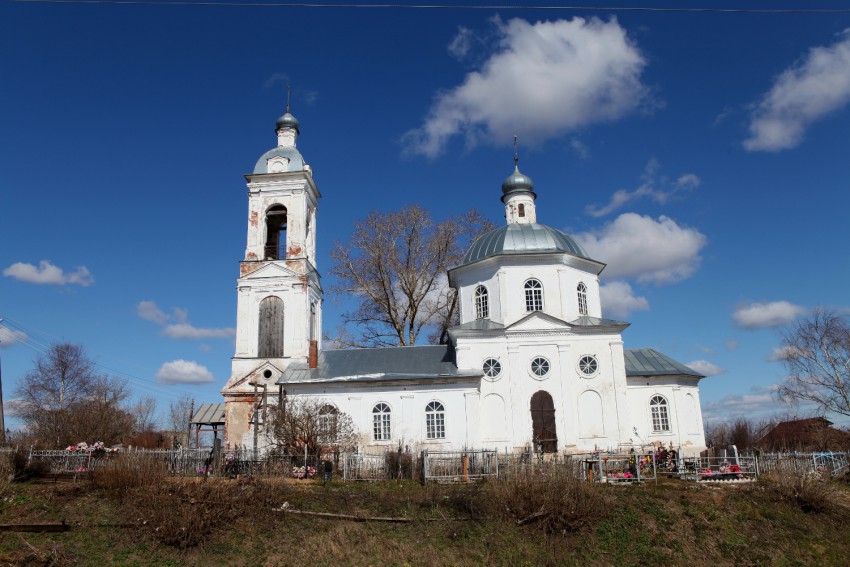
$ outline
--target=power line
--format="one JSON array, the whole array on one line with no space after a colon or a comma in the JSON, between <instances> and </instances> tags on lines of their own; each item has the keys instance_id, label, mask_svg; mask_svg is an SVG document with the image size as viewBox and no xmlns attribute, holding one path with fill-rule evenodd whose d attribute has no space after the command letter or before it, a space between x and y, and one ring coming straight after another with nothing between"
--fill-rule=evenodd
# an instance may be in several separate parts
<instances>
[{"instance_id":1,"label":"power line","mask_svg":"<svg viewBox=\"0 0 850 567\"><path fill-rule=\"evenodd\" d=\"M840 9L797 8L781 9L695 7L611 6L563 6L541 5L483 5L417 4L387 4L341 3L325 4L311 3L267 2L204 1L176 0L0 0L7 3L52 4L120 5L143 6L194 7L235 7L258 8L311 8L350 9L399 9L422 10L490 10L577 11L642 12L731 13L776 14L831 14L850 13L850 8Z\"/></svg>"}]
</instances>

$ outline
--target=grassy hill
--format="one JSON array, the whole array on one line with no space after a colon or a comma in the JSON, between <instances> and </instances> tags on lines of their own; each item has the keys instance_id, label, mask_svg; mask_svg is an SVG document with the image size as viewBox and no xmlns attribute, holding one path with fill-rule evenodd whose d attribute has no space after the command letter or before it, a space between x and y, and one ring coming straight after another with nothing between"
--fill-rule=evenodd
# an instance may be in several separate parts
<instances>
[{"instance_id":1,"label":"grassy hill","mask_svg":"<svg viewBox=\"0 0 850 567\"><path fill-rule=\"evenodd\" d=\"M473 485L421 485L410 482L378 484L281 480L174 479L151 473L143 477L101 470L92 480L52 484L14 483L3 485L0 524L66 521L71 530L63 533L32 533L0 532L0 565L592 565L849 565L850 557L850 492L847 482L792 478L762 479L754 483L710 485L669 479L644 485L600 486L547 475ZM406 521L356 521L292 511L400 519Z\"/></svg>"}]
</instances>

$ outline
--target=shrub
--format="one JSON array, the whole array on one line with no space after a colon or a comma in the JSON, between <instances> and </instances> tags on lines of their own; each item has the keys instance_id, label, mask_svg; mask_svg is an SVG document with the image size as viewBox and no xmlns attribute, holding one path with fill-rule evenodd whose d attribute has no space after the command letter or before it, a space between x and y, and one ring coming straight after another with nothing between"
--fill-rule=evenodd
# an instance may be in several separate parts
<instances>
[{"instance_id":1,"label":"shrub","mask_svg":"<svg viewBox=\"0 0 850 567\"><path fill-rule=\"evenodd\" d=\"M165 464L161 459L154 456L141 453L120 455L113 458L105 465L94 470L92 474L93 482L95 486L104 490L112 496L122 499L130 489L161 485L166 477L167 473Z\"/></svg>"},{"instance_id":2,"label":"shrub","mask_svg":"<svg viewBox=\"0 0 850 567\"><path fill-rule=\"evenodd\" d=\"M838 489L827 473L812 471L799 471L788 469L773 471L765 475L763 479L767 486L780 498L797 506L806 513L821 513L830 511L836 508L841 497Z\"/></svg>"},{"instance_id":3,"label":"shrub","mask_svg":"<svg viewBox=\"0 0 850 567\"><path fill-rule=\"evenodd\" d=\"M608 507L608 496L603 487L580 480L565 470L553 469L547 473L541 474L516 475L508 480L497 482L494 486L495 500L502 513L515 520L518 525L535 525L548 534L565 534L578 531L587 527L606 515Z\"/></svg>"},{"instance_id":4,"label":"shrub","mask_svg":"<svg viewBox=\"0 0 850 567\"><path fill-rule=\"evenodd\" d=\"M414 468L415 462L413 457L410 452L392 451L385 452L385 463L390 479L410 479L414 478Z\"/></svg>"},{"instance_id":5,"label":"shrub","mask_svg":"<svg viewBox=\"0 0 850 567\"><path fill-rule=\"evenodd\" d=\"M217 531L237 522L266 523L273 514L273 508L278 508L282 500L282 494L279 488L275 489L270 483L252 480L201 479L197 480L173 479L158 487L151 487L143 491L137 490L132 493L131 504L135 517L139 518L143 531L151 538L167 545L181 549L192 548L202 543Z\"/></svg>"}]
</instances>

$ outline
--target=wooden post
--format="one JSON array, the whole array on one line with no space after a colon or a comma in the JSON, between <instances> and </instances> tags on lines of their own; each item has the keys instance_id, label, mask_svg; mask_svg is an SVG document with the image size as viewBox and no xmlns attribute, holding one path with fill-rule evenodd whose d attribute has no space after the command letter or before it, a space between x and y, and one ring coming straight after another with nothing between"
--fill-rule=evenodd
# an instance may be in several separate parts
<instances>
[{"instance_id":1,"label":"wooden post","mask_svg":"<svg viewBox=\"0 0 850 567\"><path fill-rule=\"evenodd\" d=\"M462 474L463 480L464 482L468 482L468 455L463 453L462 458Z\"/></svg>"}]
</instances>

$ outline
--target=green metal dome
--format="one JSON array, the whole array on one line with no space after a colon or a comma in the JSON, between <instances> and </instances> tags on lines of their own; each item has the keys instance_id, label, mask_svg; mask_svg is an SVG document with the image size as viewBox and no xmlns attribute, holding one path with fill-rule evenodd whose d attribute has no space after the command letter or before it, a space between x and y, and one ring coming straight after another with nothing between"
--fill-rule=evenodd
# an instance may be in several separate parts
<instances>
[{"instance_id":1,"label":"green metal dome","mask_svg":"<svg viewBox=\"0 0 850 567\"><path fill-rule=\"evenodd\" d=\"M472 245L465 255L461 266L473 263L490 257L504 255L552 253L556 254L565 253L584 258L590 259L588 255L580 245L570 236L556 229L547 226L534 223L522 224L514 223L493 230L479 237Z\"/></svg>"},{"instance_id":2,"label":"green metal dome","mask_svg":"<svg viewBox=\"0 0 850 567\"><path fill-rule=\"evenodd\" d=\"M288 111L276 120L276 131L286 127L295 129L300 135L299 125L299 121Z\"/></svg>"},{"instance_id":3,"label":"green metal dome","mask_svg":"<svg viewBox=\"0 0 850 567\"><path fill-rule=\"evenodd\" d=\"M515 166L515 171L503 181L502 186L503 195L502 200L510 194L521 193L531 193L536 200L536 195L534 192L534 184L531 178L519 171L518 166Z\"/></svg>"}]
</instances>

